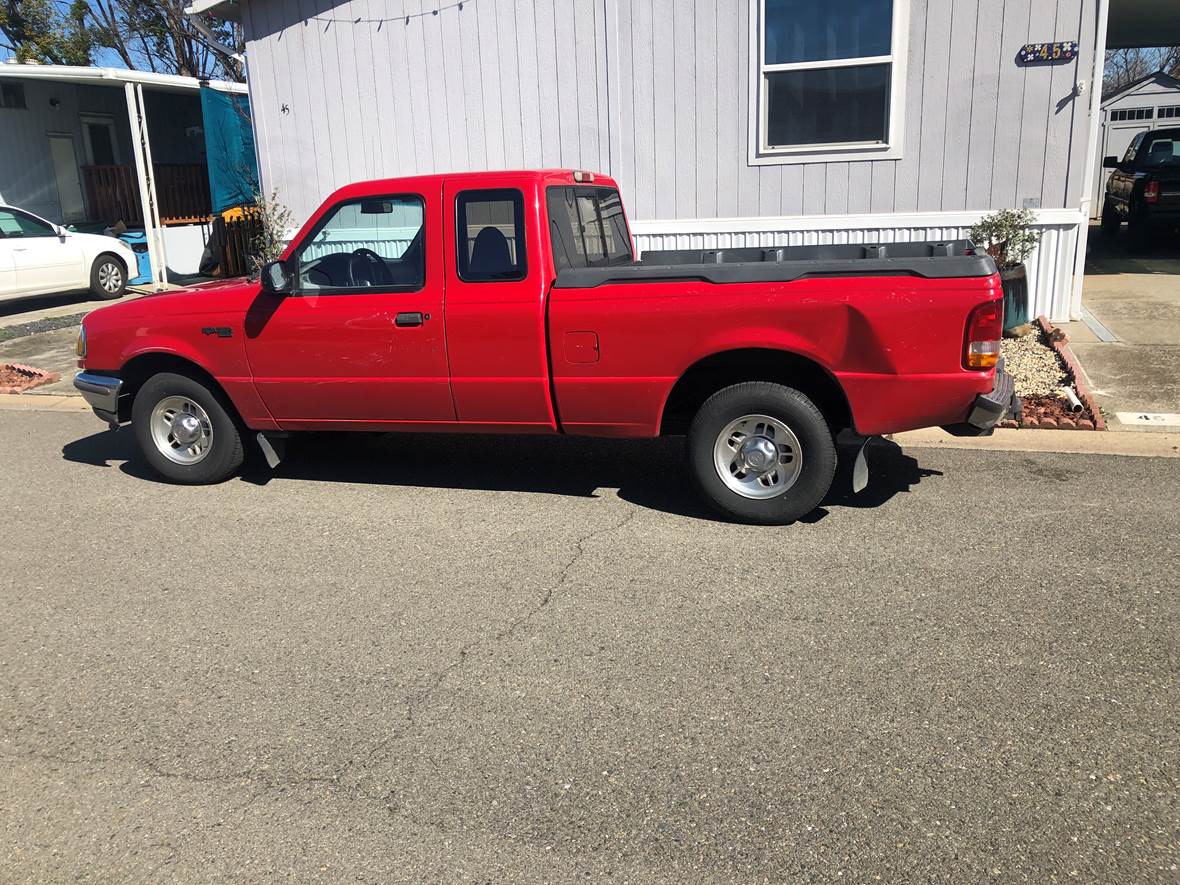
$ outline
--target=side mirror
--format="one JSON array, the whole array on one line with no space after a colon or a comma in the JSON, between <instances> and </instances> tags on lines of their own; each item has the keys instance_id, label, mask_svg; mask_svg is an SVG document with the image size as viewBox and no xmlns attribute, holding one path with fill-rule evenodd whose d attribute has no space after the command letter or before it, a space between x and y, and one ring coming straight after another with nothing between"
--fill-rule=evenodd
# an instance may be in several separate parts
<instances>
[{"instance_id":1,"label":"side mirror","mask_svg":"<svg viewBox=\"0 0 1180 885\"><path fill-rule=\"evenodd\" d=\"M282 294L291 291L292 279L284 262L277 260L266 264L261 268L260 279L263 290L275 294Z\"/></svg>"},{"instance_id":2,"label":"side mirror","mask_svg":"<svg viewBox=\"0 0 1180 885\"><path fill-rule=\"evenodd\" d=\"M1119 164L1119 159L1115 156L1105 156L1102 163L1103 168L1108 168L1110 169L1117 168Z\"/></svg>"},{"instance_id":3,"label":"side mirror","mask_svg":"<svg viewBox=\"0 0 1180 885\"><path fill-rule=\"evenodd\" d=\"M69 232L64 226L56 225L55 224L54 229L57 236L63 243L69 234Z\"/></svg>"}]
</instances>

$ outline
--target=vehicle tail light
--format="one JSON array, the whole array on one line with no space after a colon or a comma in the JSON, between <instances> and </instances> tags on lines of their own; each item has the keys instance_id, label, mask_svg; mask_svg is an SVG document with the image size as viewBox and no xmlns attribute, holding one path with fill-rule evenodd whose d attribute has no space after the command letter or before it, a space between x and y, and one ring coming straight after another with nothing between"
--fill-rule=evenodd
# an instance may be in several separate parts
<instances>
[{"instance_id":1,"label":"vehicle tail light","mask_svg":"<svg viewBox=\"0 0 1180 885\"><path fill-rule=\"evenodd\" d=\"M974 308L968 318L963 357L963 367L972 370L985 370L996 367L1000 354L1000 340L1002 336L1003 320L1003 303L1002 298L981 304Z\"/></svg>"},{"instance_id":2,"label":"vehicle tail light","mask_svg":"<svg viewBox=\"0 0 1180 885\"><path fill-rule=\"evenodd\" d=\"M1145 187L1143 196L1146 203L1153 204L1158 203L1160 193L1158 181L1154 180L1148 182Z\"/></svg>"}]
</instances>

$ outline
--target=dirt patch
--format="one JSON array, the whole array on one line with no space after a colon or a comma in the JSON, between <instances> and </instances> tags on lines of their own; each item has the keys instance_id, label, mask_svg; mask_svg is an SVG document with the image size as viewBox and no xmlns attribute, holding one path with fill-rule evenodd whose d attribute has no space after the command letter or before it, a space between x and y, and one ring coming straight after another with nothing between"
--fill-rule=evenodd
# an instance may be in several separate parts
<instances>
[{"instance_id":1,"label":"dirt patch","mask_svg":"<svg viewBox=\"0 0 1180 885\"><path fill-rule=\"evenodd\" d=\"M0 394L13 394L22 392L41 385L53 383L61 379L60 373L50 372L21 364L11 363L1 363L0 368Z\"/></svg>"}]
</instances>

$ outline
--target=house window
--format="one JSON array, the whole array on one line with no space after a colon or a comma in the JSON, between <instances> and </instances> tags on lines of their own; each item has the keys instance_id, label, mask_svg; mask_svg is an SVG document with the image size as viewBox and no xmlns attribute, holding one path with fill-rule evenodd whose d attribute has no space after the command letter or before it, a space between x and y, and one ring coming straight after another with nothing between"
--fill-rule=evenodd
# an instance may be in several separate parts
<instances>
[{"instance_id":1,"label":"house window","mask_svg":"<svg viewBox=\"0 0 1180 885\"><path fill-rule=\"evenodd\" d=\"M17 109L26 109L27 107L24 89L24 85L21 83L6 82L0 84L0 108Z\"/></svg>"},{"instance_id":2,"label":"house window","mask_svg":"<svg viewBox=\"0 0 1180 885\"><path fill-rule=\"evenodd\" d=\"M1154 109L1149 107L1144 108L1136 108L1112 110L1110 116L1112 122L1135 120L1149 120L1153 118Z\"/></svg>"},{"instance_id":3,"label":"house window","mask_svg":"<svg viewBox=\"0 0 1180 885\"><path fill-rule=\"evenodd\" d=\"M753 57L757 59L751 120L756 120L750 162L808 162L833 154L843 159L899 157L908 4L902 0L759 0L752 6Z\"/></svg>"},{"instance_id":4,"label":"house window","mask_svg":"<svg viewBox=\"0 0 1180 885\"><path fill-rule=\"evenodd\" d=\"M1158 108L1157 119L1163 119L1180 118L1180 106L1166 106Z\"/></svg>"}]
</instances>

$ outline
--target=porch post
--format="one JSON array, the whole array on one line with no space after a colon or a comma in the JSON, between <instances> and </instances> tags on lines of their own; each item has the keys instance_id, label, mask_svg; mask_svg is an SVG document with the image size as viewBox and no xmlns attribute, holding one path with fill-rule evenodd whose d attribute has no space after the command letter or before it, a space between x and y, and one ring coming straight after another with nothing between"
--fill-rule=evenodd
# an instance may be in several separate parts
<instances>
[{"instance_id":1,"label":"porch post","mask_svg":"<svg viewBox=\"0 0 1180 885\"><path fill-rule=\"evenodd\" d=\"M163 288L167 283L166 257L158 212L158 201L155 188L150 146L150 139L148 135L142 85L126 81L125 90L140 197L142 215L148 252L152 268L152 282L156 289Z\"/></svg>"},{"instance_id":2,"label":"porch post","mask_svg":"<svg viewBox=\"0 0 1180 885\"><path fill-rule=\"evenodd\" d=\"M1099 132L1099 122L1104 71L1104 58L1108 24L1109 0L1098 0L1095 42L1095 58L1090 87L1089 120L1086 156L1079 209L1080 221L1077 235L1073 281L1068 317L1073 321L1081 318L1082 296L1089 227L1089 211L1096 170Z\"/></svg>"}]
</instances>

